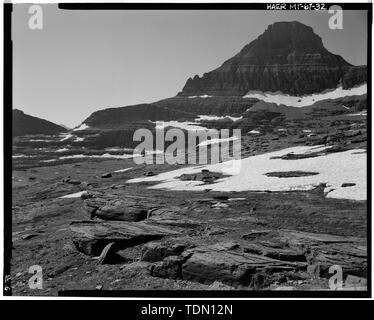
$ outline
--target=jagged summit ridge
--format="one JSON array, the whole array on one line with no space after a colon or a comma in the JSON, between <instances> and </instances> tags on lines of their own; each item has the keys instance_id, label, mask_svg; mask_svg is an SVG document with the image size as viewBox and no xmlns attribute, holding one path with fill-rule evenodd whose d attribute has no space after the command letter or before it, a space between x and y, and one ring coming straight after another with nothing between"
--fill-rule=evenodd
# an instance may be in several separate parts
<instances>
[{"instance_id":1,"label":"jagged summit ridge","mask_svg":"<svg viewBox=\"0 0 374 320\"><path fill-rule=\"evenodd\" d=\"M331 53L324 47L321 37L314 33L312 28L301 23L295 22L277 22L271 25L256 39L247 45L236 55L222 64L219 68L204 74L201 78L197 76L188 80L180 95L184 96L205 95L226 95L241 96L252 90L264 91L278 91L295 96L315 93L334 88L338 86L349 87L366 82L366 68L358 68L351 65L340 56ZM354 75L354 79L348 75Z\"/></svg>"}]
</instances>

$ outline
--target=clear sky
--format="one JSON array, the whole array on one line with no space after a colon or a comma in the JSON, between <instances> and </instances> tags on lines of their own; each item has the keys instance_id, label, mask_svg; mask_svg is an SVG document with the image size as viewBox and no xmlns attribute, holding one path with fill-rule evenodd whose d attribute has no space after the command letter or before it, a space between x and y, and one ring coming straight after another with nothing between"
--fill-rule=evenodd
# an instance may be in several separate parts
<instances>
[{"instance_id":1,"label":"clear sky","mask_svg":"<svg viewBox=\"0 0 374 320\"><path fill-rule=\"evenodd\" d=\"M13 107L20 109L29 114L72 127L77 126L94 111L110 107L119 107L133 104L151 102L176 95L182 88L189 77L213 70L242 49L242 47L256 38L271 24L277 21L299 21L312 27L317 34L321 36L325 47L333 53L341 55L349 62L355 65L366 64L367 38L366 11L344 11L343 20L343 30L330 30L328 26L329 12L293 11L112 11L75 11L58 9L56 4L42 5L43 13L43 30L31 30L28 26L29 13L27 4L15 4L13 14L12 36L14 53L13 60Z\"/></svg>"}]
</instances>

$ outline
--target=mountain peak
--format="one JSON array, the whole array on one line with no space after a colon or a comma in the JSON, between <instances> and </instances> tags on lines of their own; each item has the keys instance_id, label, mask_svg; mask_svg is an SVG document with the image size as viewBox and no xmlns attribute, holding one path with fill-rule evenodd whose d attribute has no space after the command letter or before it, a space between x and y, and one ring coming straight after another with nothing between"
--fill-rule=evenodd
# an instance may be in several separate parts
<instances>
[{"instance_id":1,"label":"mountain peak","mask_svg":"<svg viewBox=\"0 0 374 320\"><path fill-rule=\"evenodd\" d=\"M264 33L274 30L286 32L285 31L289 30L291 32L299 31L304 32L309 32L315 34L312 28L312 27L306 25L300 22L295 20L296 21L279 21L269 25L268 26Z\"/></svg>"},{"instance_id":2,"label":"mountain peak","mask_svg":"<svg viewBox=\"0 0 374 320\"><path fill-rule=\"evenodd\" d=\"M345 74L352 66L340 56L330 52L324 47L321 37L315 33L311 27L296 21L290 22L276 22L268 26L266 30L256 39L247 45L236 55L222 64L219 68L207 73L201 78L196 76L188 80L180 95L188 96L201 95L226 95L241 96L252 90L261 91L280 91L286 94L297 95L302 95L320 92L328 89L332 89L340 85ZM362 82L366 81L366 73L361 73L355 81Z\"/></svg>"},{"instance_id":3,"label":"mountain peak","mask_svg":"<svg viewBox=\"0 0 374 320\"><path fill-rule=\"evenodd\" d=\"M350 66L342 57L330 53L323 45L321 37L314 33L312 28L294 20L293 22L277 22L269 26L259 37L244 48L235 58L243 63L247 65L257 65L264 66L280 64L315 65Z\"/></svg>"},{"instance_id":4,"label":"mountain peak","mask_svg":"<svg viewBox=\"0 0 374 320\"><path fill-rule=\"evenodd\" d=\"M258 39L261 41L266 42L283 47L287 44L290 49L297 49L304 52L316 52L327 51L323 46L321 37L314 33L313 29L308 26L296 21L290 22L277 22L269 26L262 35L260 35Z\"/></svg>"}]
</instances>

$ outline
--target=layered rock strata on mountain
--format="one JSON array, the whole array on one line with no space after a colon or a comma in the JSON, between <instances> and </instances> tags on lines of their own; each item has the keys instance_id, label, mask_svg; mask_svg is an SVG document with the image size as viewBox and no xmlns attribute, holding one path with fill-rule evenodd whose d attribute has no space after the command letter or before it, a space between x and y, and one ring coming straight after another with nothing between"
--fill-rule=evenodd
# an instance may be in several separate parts
<instances>
[{"instance_id":1,"label":"layered rock strata on mountain","mask_svg":"<svg viewBox=\"0 0 374 320\"><path fill-rule=\"evenodd\" d=\"M237 55L226 61L219 68L204 74L201 78L197 75L187 81L180 95L185 96L199 96L203 95L222 96L241 96L252 90L277 92L277 91L296 96L305 95L318 92L337 87L341 85L346 89L366 82L366 66L355 67L341 57L330 52L325 48L320 37L310 27L298 22L276 22L268 27L264 33L243 48Z\"/></svg>"}]
</instances>

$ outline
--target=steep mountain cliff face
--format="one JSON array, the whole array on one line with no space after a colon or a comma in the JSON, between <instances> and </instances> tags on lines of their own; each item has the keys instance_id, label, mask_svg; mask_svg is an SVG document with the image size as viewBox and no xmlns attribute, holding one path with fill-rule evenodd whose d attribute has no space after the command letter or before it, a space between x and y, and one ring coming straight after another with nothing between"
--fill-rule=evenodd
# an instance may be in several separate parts
<instances>
[{"instance_id":1,"label":"steep mountain cliff face","mask_svg":"<svg viewBox=\"0 0 374 320\"><path fill-rule=\"evenodd\" d=\"M225 96L205 98L200 97L192 98L181 96L178 96L166 99L153 103L156 105L164 107L175 110L181 111L185 110L196 115L211 115L224 116L228 115L235 116L239 116L249 108L256 102L259 100L255 99L244 99L241 97L229 96Z\"/></svg>"},{"instance_id":2,"label":"steep mountain cliff face","mask_svg":"<svg viewBox=\"0 0 374 320\"><path fill-rule=\"evenodd\" d=\"M14 108L12 116L13 137L25 135L42 134L56 134L68 131L63 127L46 120L31 116L26 114L22 111Z\"/></svg>"},{"instance_id":3,"label":"steep mountain cliff face","mask_svg":"<svg viewBox=\"0 0 374 320\"><path fill-rule=\"evenodd\" d=\"M344 75L342 79L342 85L343 89L346 89L351 88L360 84L368 82L367 81L367 67L365 66L356 66L358 67L354 67L348 68Z\"/></svg>"},{"instance_id":4,"label":"steep mountain cliff face","mask_svg":"<svg viewBox=\"0 0 374 320\"><path fill-rule=\"evenodd\" d=\"M314 93L337 87L342 84L347 87L351 87L366 81L366 67L354 67L340 56L332 54L323 46L322 39L314 33L312 28L297 22L278 22L269 26L265 32L241 50L237 55L223 63L223 65L215 70L204 74L200 79L199 75L189 79L179 96L198 96L202 95L223 96L242 96L251 90L266 91L277 91L296 96Z\"/></svg>"}]
</instances>

